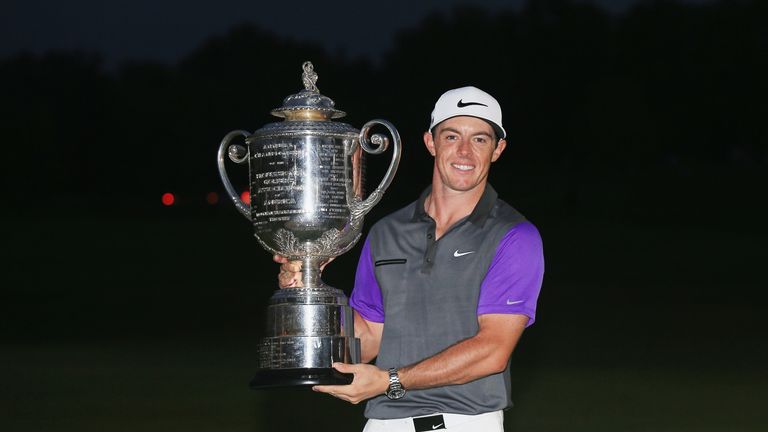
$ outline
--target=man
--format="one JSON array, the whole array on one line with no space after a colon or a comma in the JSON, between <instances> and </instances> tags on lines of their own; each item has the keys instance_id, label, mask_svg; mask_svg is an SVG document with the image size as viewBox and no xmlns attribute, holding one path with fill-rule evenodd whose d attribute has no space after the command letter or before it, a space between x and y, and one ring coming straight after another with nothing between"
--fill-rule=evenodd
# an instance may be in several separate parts
<instances>
[{"instance_id":1,"label":"man","mask_svg":"<svg viewBox=\"0 0 768 432\"><path fill-rule=\"evenodd\" d=\"M497 198L497 194L488 183L489 166L499 158L507 146L499 103L490 95L472 86L444 92L434 107L429 129L423 136L425 147L434 157L432 185L416 201L378 221L372 227L362 249L350 303L355 312L355 333L361 339L363 363L333 365L339 372L354 373L353 383L343 386L316 386L312 389L356 404L369 399L365 413L368 421L363 432L439 430L503 431L503 410L511 406L509 358L524 329L533 323L544 269L541 240L537 229L513 208ZM281 264L280 287L298 286L300 264L275 257Z\"/></svg>"}]
</instances>

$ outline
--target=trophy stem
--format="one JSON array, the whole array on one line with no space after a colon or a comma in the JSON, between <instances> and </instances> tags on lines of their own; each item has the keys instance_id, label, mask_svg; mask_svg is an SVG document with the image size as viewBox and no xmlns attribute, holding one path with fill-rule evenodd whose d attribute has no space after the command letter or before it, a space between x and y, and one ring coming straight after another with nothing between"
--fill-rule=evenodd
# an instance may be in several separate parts
<instances>
[{"instance_id":1,"label":"trophy stem","mask_svg":"<svg viewBox=\"0 0 768 432\"><path fill-rule=\"evenodd\" d=\"M303 288L322 288L326 286L321 279L321 273L320 266L327 258L313 256L305 257L300 258L302 259L302 284Z\"/></svg>"}]
</instances>

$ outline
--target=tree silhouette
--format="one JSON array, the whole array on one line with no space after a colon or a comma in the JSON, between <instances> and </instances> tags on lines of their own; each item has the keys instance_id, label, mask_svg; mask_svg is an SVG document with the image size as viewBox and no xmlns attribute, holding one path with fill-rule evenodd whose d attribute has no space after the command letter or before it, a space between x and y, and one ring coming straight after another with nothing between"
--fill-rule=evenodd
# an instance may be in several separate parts
<instances>
[{"instance_id":1,"label":"tree silhouette","mask_svg":"<svg viewBox=\"0 0 768 432\"><path fill-rule=\"evenodd\" d=\"M767 87L768 66L765 4L758 2L722 2L694 5L666 1L646 2L621 16L612 16L591 5L561 1L531 1L522 10L493 13L478 7L461 7L427 16L418 27L401 31L377 67L368 61L330 54L319 46L282 38L246 23L222 36L210 39L175 65L134 61L107 72L96 54L76 52L54 52L39 56L19 54L0 61L0 114L8 162L2 174L5 196L23 207L45 206L47 202L75 196L87 204L136 206L153 205L160 190L205 191L218 184L213 155L220 138L231 129L255 130L274 120L268 112L281 104L283 98L302 89L300 64L311 59L320 75L318 87L349 115L342 120L358 127L371 118L388 118L400 129L408 152L394 193L410 194L411 184L427 184L430 160L420 143L434 100L449 87L472 84L494 93L504 106L511 153L496 175L501 183L515 183L515 172L526 170L570 178L568 189L591 177L603 181L641 181L632 175L651 169L688 170L701 164L761 171L768 160Z\"/></svg>"}]
</instances>

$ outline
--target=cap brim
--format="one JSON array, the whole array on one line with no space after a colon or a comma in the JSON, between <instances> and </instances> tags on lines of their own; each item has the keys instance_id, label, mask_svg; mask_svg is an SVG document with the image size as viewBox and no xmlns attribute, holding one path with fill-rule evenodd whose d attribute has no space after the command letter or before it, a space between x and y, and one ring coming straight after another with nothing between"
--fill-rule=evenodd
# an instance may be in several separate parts
<instances>
[{"instance_id":1,"label":"cap brim","mask_svg":"<svg viewBox=\"0 0 768 432\"><path fill-rule=\"evenodd\" d=\"M456 114L458 115L451 116L441 120L430 127L430 133L441 123L452 118L463 116L469 117L473 117L484 121L490 125L494 130L497 140L506 139L506 133L504 129L499 125L483 117L476 116L468 114Z\"/></svg>"}]
</instances>

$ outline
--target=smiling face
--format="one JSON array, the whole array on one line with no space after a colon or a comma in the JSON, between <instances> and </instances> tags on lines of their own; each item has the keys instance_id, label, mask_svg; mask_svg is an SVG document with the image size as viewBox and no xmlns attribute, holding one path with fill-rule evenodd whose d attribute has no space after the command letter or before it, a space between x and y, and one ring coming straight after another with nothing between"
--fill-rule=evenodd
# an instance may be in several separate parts
<instances>
[{"instance_id":1,"label":"smiling face","mask_svg":"<svg viewBox=\"0 0 768 432\"><path fill-rule=\"evenodd\" d=\"M491 163L497 160L506 147L506 140L500 140L497 145L495 138L495 134L490 124L483 120L474 117L464 116L449 118L437 125L434 130L434 135L428 131L424 135L424 141L427 148L435 158L433 181L435 187L441 187L457 192L482 191L485 187Z\"/></svg>"}]
</instances>

